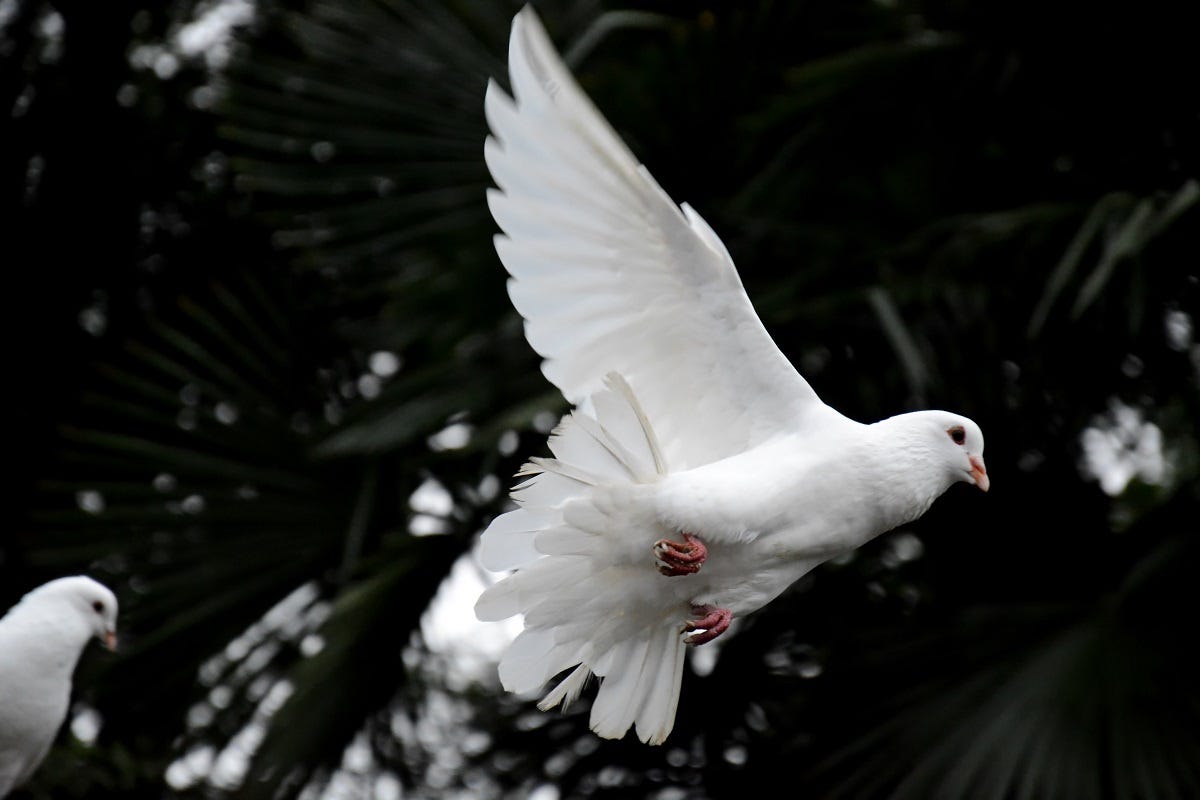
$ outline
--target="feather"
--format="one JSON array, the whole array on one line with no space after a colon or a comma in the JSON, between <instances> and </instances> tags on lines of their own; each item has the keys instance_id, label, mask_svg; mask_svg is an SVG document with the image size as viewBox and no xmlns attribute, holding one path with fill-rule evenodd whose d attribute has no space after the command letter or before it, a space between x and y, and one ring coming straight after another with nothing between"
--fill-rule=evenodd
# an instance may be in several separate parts
<instances>
[{"instance_id":1,"label":"feather","mask_svg":"<svg viewBox=\"0 0 1200 800\"><path fill-rule=\"evenodd\" d=\"M556 511L521 508L500 515L493 519L482 536L479 557L483 566L490 570L499 571L514 569L536 560L542 554L535 548L535 538L538 532L555 524L561 517Z\"/></svg>"},{"instance_id":2,"label":"feather","mask_svg":"<svg viewBox=\"0 0 1200 800\"><path fill-rule=\"evenodd\" d=\"M560 526L542 531L536 535L534 544L538 551L546 555L568 555L595 556L602 543L596 535L567 526Z\"/></svg>"},{"instance_id":3,"label":"feather","mask_svg":"<svg viewBox=\"0 0 1200 800\"><path fill-rule=\"evenodd\" d=\"M591 673L588 667L584 664L580 664L562 681L538 703L538 708L544 712L560 705L564 711L576 700L582 691L587 680Z\"/></svg>"},{"instance_id":4,"label":"feather","mask_svg":"<svg viewBox=\"0 0 1200 800\"><path fill-rule=\"evenodd\" d=\"M582 484L589 486L595 486L603 481L585 468L556 459L540 457L533 457L529 461L544 472L551 472L568 478Z\"/></svg>"},{"instance_id":5,"label":"feather","mask_svg":"<svg viewBox=\"0 0 1200 800\"><path fill-rule=\"evenodd\" d=\"M494 144L485 146L485 157L499 188L488 195L493 214L506 235L496 239L498 256L513 277L509 295L526 320L527 339L544 358L543 371L576 404L603 388L606 373L616 370L636 385L648 420L669 419L679 396L707 400L695 412L671 423L673 435L662 442L664 460L677 469L711 462L761 443L766 435L802 419L804 407L821 404L813 391L780 353L755 314L724 246L694 210L678 207L626 147L562 65L532 9L526 8L514 18L509 54L509 76L515 100L492 82L483 103Z\"/></svg>"},{"instance_id":6,"label":"feather","mask_svg":"<svg viewBox=\"0 0 1200 800\"><path fill-rule=\"evenodd\" d=\"M539 509L554 508L579 493L580 489L588 484L556 472L543 472L513 487L511 491L511 498L524 508Z\"/></svg>"},{"instance_id":7,"label":"feather","mask_svg":"<svg viewBox=\"0 0 1200 800\"><path fill-rule=\"evenodd\" d=\"M660 657L657 670L653 678L647 685L644 699L636 720L636 731L642 741L649 744L661 744L672 729L677 709L683 669L685 644L676 626L668 626L660 635Z\"/></svg>"},{"instance_id":8,"label":"feather","mask_svg":"<svg viewBox=\"0 0 1200 800\"><path fill-rule=\"evenodd\" d=\"M868 426L848 419L823 403L771 340L749 301L726 246L694 207L677 204L636 159L567 72L533 11L527 7L513 19L508 64L513 97L489 82L484 107L490 131L483 153L496 185L486 199L502 233L494 239L513 305L524 319L526 339L542 357L542 371L573 407L548 438L552 457L531 458L511 496L522 509L497 518L483 535L481 559L488 567L518 570L481 593L475 614L486 621L522 614L525 629L500 663L504 687L524 692L571 668L538 706L544 710L576 699L592 673L600 679L589 722L598 735L618 739L634 728L639 740L660 745L670 733L679 707L685 648L723 634L734 616L755 611L816 565L922 513L953 481L970 480L986 490L982 435L971 420L944 412L915 412ZM683 636L688 624L704 629L703 638Z\"/></svg>"},{"instance_id":9,"label":"feather","mask_svg":"<svg viewBox=\"0 0 1200 800\"><path fill-rule=\"evenodd\" d=\"M622 736L633 723L636 713L642 674L645 668L650 641L643 638L631 638L621 642L614 657L614 666L602 682L591 712L590 725L599 736L611 738Z\"/></svg>"}]
</instances>

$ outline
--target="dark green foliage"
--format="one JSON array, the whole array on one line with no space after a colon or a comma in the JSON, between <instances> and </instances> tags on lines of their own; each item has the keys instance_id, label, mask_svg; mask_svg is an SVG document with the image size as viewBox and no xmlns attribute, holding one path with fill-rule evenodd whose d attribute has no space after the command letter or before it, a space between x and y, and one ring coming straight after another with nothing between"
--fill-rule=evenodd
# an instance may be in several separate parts
<instances>
[{"instance_id":1,"label":"dark green foliage","mask_svg":"<svg viewBox=\"0 0 1200 800\"><path fill-rule=\"evenodd\" d=\"M7 603L44 578L85 569L118 589L128 643L117 660L89 653L78 684L105 720L97 745L86 749L67 734L29 792L32 797L288 796L327 781L356 734L414 796L524 794L549 782L565 797L769 796L781 785L813 797L1184 798L1200 795L1200 700L1192 586L1200 566L1200 350L1194 333L1200 302L1200 116L1192 76L1200 73L1189 27L1176 7L907 2L536 4L585 88L671 195L694 205L724 239L768 328L825 401L866 421L922 406L962 410L984 428L992 492L954 488L918 523L820 569L724 639L712 671L687 672L677 728L664 748L600 741L586 731L587 700L563 715L542 715L490 682L463 687L420 637L421 617L453 564L469 550L524 457L542 452L545 418L562 412L507 300L485 201L483 92L489 75L502 82L511 3L352 0L264 5L219 77L211 110L185 102L207 78L195 62L164 82L120 62L127 48L162 37L192 6L124 3L90 39L90 4L66 4L62 60L38 60L37 24L50 6L25 0L3 34L6 100L35 85L37 102L11 120L4 203L24 251L11 265L22 298L21 517L0 538L0 599ZM1121 430L1132 409L1160 430L1166 473L1141 473L1111 497L1081 467L1085 429ZM249 726L263 735L246 753L244 785L166 789L163 771L183 753L221 749ZM433 479L456 501L430 536L414 536L411 494ZM107 314L104 334L87 337L75 324L85 306ZM453 423L470 433L460 447L430 447L429 438ZM64 119L110 160L81 153L60 128ZM110 104L122 83L142 92L130 109ZM400 356L396 374L371 370L378 351ZM451 729L437 741L413 732L431 718Z\"/></svg>"}]
</instances>

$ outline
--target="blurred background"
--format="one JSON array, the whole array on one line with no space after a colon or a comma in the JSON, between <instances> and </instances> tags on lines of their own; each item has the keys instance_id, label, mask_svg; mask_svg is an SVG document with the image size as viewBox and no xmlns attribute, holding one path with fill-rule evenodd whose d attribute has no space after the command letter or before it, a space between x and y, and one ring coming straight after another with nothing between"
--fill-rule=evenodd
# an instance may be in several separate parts
<instances>
[{"instance_id":1,"label":"blurred background","mask_svg":"<svg viewBox=\"0 0 1200 800\"><path fill-rule=\"evenodd\" d=\"M54 752L21 798L712 798L785 794L847 798L1200 798L1200 676L1196 647L1200 553L1200 209L1200 55L1184 4L885 0L726 3L539 0L535 6L585 88L674 199L692 203L723 237L769 330L826 402L864 422L924 406L962 410L986 431L991 493L952 488L924 518L818 570L689 662L677 727L664 747L598 740L586 730L587 699L565 714L545 714L499 689L493 663L513 629L475 623L470 606L487 579L471 552L525 457L538 454L564 403L541 373L506 296L486 205L482 100L488 75L506 84L505 49L514 3L429 0L0 0L0 227L9 301L8 391L17 415L8 447L15 515L0 530L0 609L49 578L85 571L116 589L122 603L123 652L88 651L76 680L77 701Z\"/></svg>"}]
</instances>

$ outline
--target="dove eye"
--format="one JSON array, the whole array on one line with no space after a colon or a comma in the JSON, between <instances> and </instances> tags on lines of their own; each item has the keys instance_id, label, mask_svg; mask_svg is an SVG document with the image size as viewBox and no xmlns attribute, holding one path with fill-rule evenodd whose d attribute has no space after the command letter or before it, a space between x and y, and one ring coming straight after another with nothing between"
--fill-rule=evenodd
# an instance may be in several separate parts
<instances>
[{"instance_id":1,"label":"dove eye","mask_svg":"<svg viewBox=\"0 0 1200 800\"><path fill-rule=\"evenodd\" d=\"M954 443L961 446L965 443L965 430L961 427L956 427L946 431Z\"/></svg>"},{"instance_id":2,"label":"dove eye","mask_svg":"<svg viewBox=\"0 0 1200 800\"><path fill-rule=\"evenodd\" d=\"M97 600L92 603L92 607L96 613L103 613L105 607L102 601Z\"/></svg>"}]
</instances>

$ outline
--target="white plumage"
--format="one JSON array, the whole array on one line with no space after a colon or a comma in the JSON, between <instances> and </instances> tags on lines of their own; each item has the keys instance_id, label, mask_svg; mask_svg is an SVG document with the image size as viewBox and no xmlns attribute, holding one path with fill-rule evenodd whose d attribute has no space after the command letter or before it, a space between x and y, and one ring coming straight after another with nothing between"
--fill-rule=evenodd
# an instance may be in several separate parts
<instances>
[{"instance_id":1,"label":"white plumage","mask_svg":"<svg viewBox=\"0 0 1200 800\"><path fill-rule=\"evenodd\" d=\"M908 413L869 426L854 422L823 403L777 348L754 312L725 246L693 208L675 205L591 104L562 64L534 13L527 7L513 21L508 60L513 99L491 82L484 104L491 129L484 155L498 188L488 193L489 206L504 233L496 238L496 250L510 275L509 293L548 377L576 407L549 439L554 458L532 458L511 495L520 508L496 518L482 536L481 560L490 570L518 570L481 594L475 613L485 621L523 614L525 628L499 664L501 681L512 692L532 691L563 670L572 670L541 702L543 709L575 700L592 672L602 679L590 723L601 737L621 738L632 725L643 742L662 743L674 725L686 646L722 633L729 620L767 603L814 566L924 513L935 498L960 479L988 488L981 431L965 417L939 411ZM663 546L687 533L708 549L697 556L692 543Z\"/></svg>"},{"instance_id":2,"label":"white plumage","mask_svg":"<svg viewBox=\"0 0 1200 800\"><path fill-rule=\"evenodd\" d=\"M54 580L31 591L0 620L0 798L24 783L44 760L68 711L74 669L85 646L93 638L100 638L110 649L115 647L117 600L109 589L90 578L79 576Z\"/></svg>"}]
</instances>

